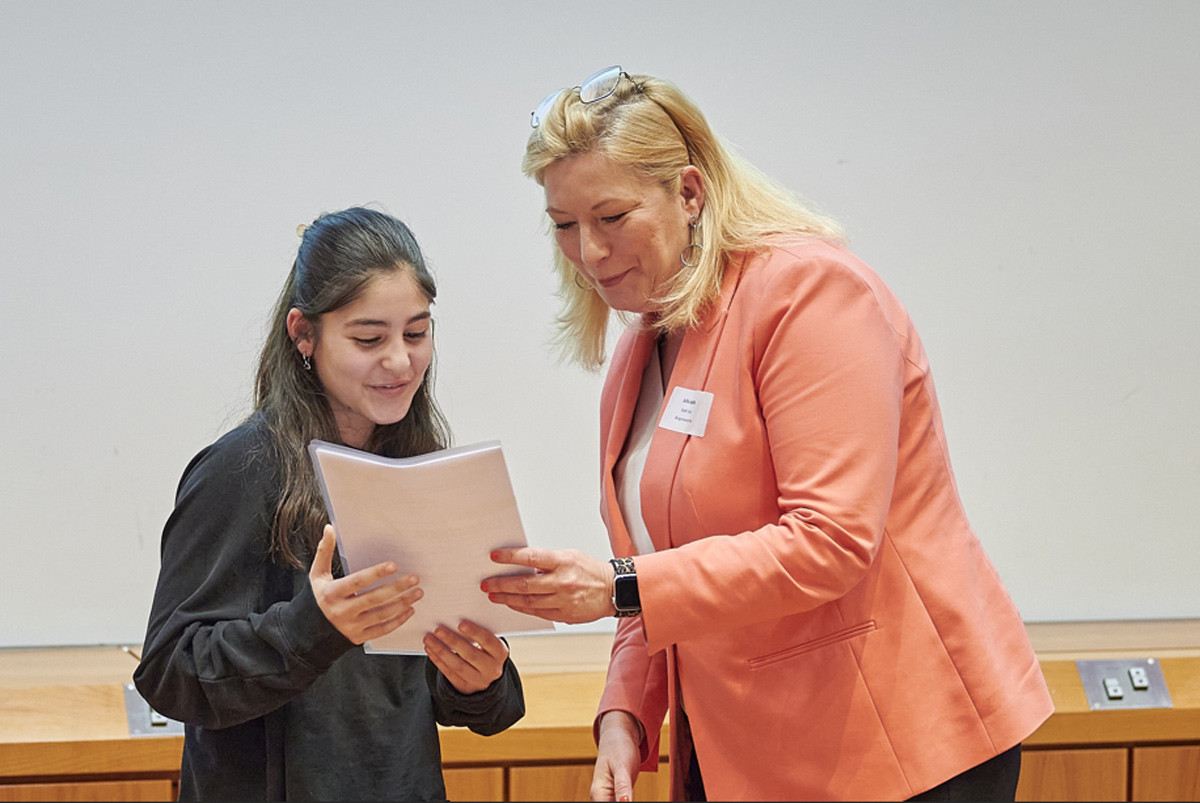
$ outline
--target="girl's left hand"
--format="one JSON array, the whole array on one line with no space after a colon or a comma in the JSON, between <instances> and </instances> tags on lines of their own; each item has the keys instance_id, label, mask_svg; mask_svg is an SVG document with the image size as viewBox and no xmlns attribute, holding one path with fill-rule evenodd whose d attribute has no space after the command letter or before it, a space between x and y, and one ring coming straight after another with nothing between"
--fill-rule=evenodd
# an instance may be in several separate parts
<instances>
[{"instance_id":1,"label":"girl's left hand","mask_svg":"<svg viewBox=\"0 0 1200 803\"><path fill-rule=\"evenodd\" d=\"M459 692L470 694L484 690L500 677L509 652L507 645L492 632L472 622L465 620L459 624L457 633L444 626L437 627L434 632L424 635L424 646L427 654L432 662Z\"/></svg>"}]
</instances>

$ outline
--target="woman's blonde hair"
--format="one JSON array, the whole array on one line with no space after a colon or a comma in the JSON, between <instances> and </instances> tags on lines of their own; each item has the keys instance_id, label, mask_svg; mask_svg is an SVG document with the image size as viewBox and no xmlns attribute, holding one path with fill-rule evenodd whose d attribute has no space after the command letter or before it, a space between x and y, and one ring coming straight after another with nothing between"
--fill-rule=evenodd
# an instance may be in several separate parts
<instances>
[{"instance_id":1,"label":"woman's blonde hair","mask_svg":"<svg viewBox=\"0 0 1200 803\"><path fill-rule=\"evenodd\" d=\"M680 171L691 163L702 173L706 199L693 240L702 246L696 265L679 271L659 299L663 312L649 323L666 332L696 325L705 307L718 298L724 269L733 253L764 250L768 236L784 233L800 233L837 241L844 236L839 224L817 212L727 147L710 127L698 107L672 83L646 75L623 75L611 97L583 104L577 91L562 91L529 138L522 166L524 174L543 185L545 168L562 158L595 152L614 163L635 170L673 194L680 191ZM595 290L576 283L577 272L555 243L554 265L559 277L559 296L563 303L555 342L568 358L590 370L599 370L606 358L606 340L610 309Z\"/></svg>"}]
</instances>

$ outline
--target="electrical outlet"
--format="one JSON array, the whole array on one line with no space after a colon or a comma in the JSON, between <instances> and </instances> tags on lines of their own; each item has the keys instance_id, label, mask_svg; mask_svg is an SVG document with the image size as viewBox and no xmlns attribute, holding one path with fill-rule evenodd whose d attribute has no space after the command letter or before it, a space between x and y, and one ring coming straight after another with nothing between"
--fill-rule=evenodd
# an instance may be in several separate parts
<instances>
[{"instance_id":1,"label":"electrical outlet","mask_svg":"<svg viewBox=\"0 0 1200 803\"><path fill-rule=\"evenodd\" d=\"M1160 666L1155 658L1141 659L1079 660L1075 663L1090 706L1093 710L1121 708L1171 708L1173 704Z\"/></svg>"},{"instance_id":2,"label":"electrical outlet","mask_svg":"<svg viewBox=\"0 0 1200 803\"><path fill-rule=\"evenodd\" d=\"M1147 690L1150 688L1150 682L1145 667L1131 667L1128 672L1132 688L1136 691Z\"/></svg>"}]
</instances>

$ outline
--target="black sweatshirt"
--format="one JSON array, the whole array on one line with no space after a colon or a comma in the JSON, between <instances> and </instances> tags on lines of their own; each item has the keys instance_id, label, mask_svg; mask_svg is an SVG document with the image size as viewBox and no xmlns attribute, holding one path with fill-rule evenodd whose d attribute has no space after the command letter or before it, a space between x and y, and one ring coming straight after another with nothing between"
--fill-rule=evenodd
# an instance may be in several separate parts
<instances>
[{"instance_id":1,"label":"black sweatshirt","mask_svg":"<svg viewBox=\"0 0 1200 803\"><path fill-rule=\"evenodd\" d=\"M436 723L466 727L485 736L504 730L524 715L524 700L519 676L509 660L501 677L487 689L471 695L459 693L425 656L367 654L333 627L318 608L306 571L279 566L269 556L269 530L280 487L264 423L254 417L195 456L185 471L161 543L161 567L142 658L133 680L154 709L186 724L179 799L236 800L445 800Z\"/></svg>"}]
</instances>

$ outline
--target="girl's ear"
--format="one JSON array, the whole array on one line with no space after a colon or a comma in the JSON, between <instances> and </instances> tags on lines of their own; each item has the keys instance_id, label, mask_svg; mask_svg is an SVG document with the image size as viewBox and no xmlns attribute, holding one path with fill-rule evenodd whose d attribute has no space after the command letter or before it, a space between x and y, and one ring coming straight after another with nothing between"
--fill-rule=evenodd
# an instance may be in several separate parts
<instances>
[{"instance_id":1,"label":"girl's ear","mask_svg":"<svg viewBox=\"0 0 1200 803\"><path fill-rule=\"evenodd\" d=\"M288 335L302 356L311 356L315 347L314 340L314 331L311 323L298 308L292 308L288 314L286 323Z\"/></svg>"}]
</instances>

